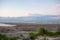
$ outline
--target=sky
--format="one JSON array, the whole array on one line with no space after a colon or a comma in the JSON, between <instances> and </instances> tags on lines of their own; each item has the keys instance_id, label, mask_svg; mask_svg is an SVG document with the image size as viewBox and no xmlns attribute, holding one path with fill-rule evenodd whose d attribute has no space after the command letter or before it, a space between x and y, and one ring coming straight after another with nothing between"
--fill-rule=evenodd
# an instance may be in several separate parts
<instances>
[{"instance_id":1,"label":"sky","mask_svg":"<svg viewBox=\"0 0 60 40\"><path fill-rule=\"evenodd\" d=\"M60 15L60 0L0 0L0 17L20 17L25 16L38 15Z\"/></svg>"}]
</instances>

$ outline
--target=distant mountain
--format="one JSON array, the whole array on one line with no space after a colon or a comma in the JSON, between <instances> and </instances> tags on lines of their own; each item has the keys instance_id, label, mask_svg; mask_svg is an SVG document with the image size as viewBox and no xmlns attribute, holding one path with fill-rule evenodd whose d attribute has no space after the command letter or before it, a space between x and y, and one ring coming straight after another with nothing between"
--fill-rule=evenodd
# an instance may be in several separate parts
<instances>
[{"instance_id":1,"label":"distant mountain","mask_svg":"<svg viewBox=\"0 0 60 40\"><path fill-rule=\"evenodd\" d=\"M0 17L0 22L60 22L60 15L47 15L43 16L42 14L42 16L38 15L31 15L33 16L23 17Z\"/></svg>"}]
</instances>

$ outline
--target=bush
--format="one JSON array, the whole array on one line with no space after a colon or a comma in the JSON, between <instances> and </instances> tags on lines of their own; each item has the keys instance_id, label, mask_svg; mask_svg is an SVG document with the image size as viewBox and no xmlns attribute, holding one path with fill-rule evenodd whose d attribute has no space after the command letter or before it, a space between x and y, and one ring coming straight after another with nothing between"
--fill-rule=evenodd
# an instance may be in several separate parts
<instances>
[{"instance_id":1,"label":"bush","mask_svg":"<svg viewBox=\"0 0 60 40\"><path fill-rule=\"evenodd\" d=\"M46 29L42 28L39 28L37 35L40 36L45 36L43 35L50 36L60 36L60 32L50 32Z\"/></svg>"},{"instance_id":2,"label":"bush","mask_svg":"<svg viewBox=\"0 0 60 40\"><path fill-rule=\"evenodd\" d=\"M55 32L56 37L57 36L60 36L60 32Z\"/></svg>"},{"instance_id":3,"label":"bush","mask_svg":"<svg viewBox=\"0 0 60 40\"><path fill-rule=\"evenodd\" d=\"M7 37L6 35L0 34L0 40L17 40L17 37Z\"/></svg>"},{"instance_id":4,"label":"bush","mask_svg":"<svg viewBox=\"0 0 60 40\"><path fill-rule=\"evenodd\" d=\"M6 35L2 34L0 34L0 40L7 38L6 37Z\"/></svg>"},{"instance_id":5,"label":"bush","mask_svg":"<svg viewBox=\"0 0 60 40\"><path fill-rule=\"evenodd\" d=\"M43 28L39 28L38 33L38 35L42 35L43 36L47 34L49 32L47 30Z\"/></svg>"},{"instance_id":6,"label":"bush","mask_svg":"<svg viewBox=\"0 0 60 40\"><path fill-rule=\"evenodd\" d=\"M48 40L48 38L44 37L44 40Z\"/></svg>"},{"instance_id":7,"label":"bush","mask_svg":"<svg viewBox=\"0 0 60 40\"><path fill-rule=\"evenodd\" d=\"M48 34L46 35L55 37L57 36L60 36L60 32L48 32Z\"/></svg>"},{"instance_id":8,"label":"bush","mask_svg":"<svg viewBox=\"0 0 60 40\"><path fill-rule=\"evenodd\" d=\"M48 31L47 36L54 36L54 32L49 32Z\"/></svg>"},{"instance_id":9,"label":"bush","mask_svg":"<svg viewBox=\"0 0 60 40\"><path fill-rule=\"evenodd\" d=\"M29 33L30 38L33 40L36 38L37 38L37 34L31 33Z\"/></svg>"}]
</instances>

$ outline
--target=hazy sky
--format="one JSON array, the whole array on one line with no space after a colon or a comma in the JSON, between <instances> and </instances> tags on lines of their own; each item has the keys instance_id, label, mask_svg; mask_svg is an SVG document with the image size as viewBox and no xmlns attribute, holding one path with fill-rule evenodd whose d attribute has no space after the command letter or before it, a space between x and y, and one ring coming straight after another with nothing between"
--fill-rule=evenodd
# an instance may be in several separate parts
<instances>
[{"instance_id":1,"label":"hazy sky","mask_svg":"<svg viewBox=\"0 0 60 40\"><path fill-rule=\"evenodd\" d=\"M60 0L0 0L0 16L3 17L12 17L25 16L34 15L38 14L43 15L60 15Z\"/></svg>"}]
</instances>

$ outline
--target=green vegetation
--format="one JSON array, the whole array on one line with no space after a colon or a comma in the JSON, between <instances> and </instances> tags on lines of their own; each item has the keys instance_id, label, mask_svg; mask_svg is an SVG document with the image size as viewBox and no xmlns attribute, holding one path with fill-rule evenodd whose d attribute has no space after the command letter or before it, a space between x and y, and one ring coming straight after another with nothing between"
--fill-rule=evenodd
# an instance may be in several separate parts
<instances>
[{"instance_id":1,"label":"green vegetation","mask_svg":"<svg viewBox=\"0 0 60 40\"><path fill-rule=\"evenodd\" d=\"M60 32L50 32L46 29L42 28L39 28L38 33L29 33L29 35L30 39L35 40L38 36L42 36L45 37L44 40L49 40L45 38L47 37L45 36L54 37L60 36ZM6 35L2 34L0 34L0 40L18 40L16 39L21 38L23 40L28 40L21 34L19 38L19 36L13 37L7 37Z\"/></svg>"},{"instance_id":2,"label":"green vegetation","mask_svg":"<svg viewBox=\"0 0 60 40\"><path fill-rule=\"evenodd\" d=\"M37 34L40 36L51 36L55 37L56 36L60 36L60 32L49 32L47 29L41 28L40 27Z\"/></svg>"},{"instance_id":3,"label":"green vegetation","mask_svg":"<svg viewBox=\"0 0 60 40\"><path fill-rule=\"evenodd\" d=\"M38 36L42 36L47 37L45 36L54 37L60 36L60 32L50 32L46 29L42 28L39 28L38 33L34 34L36 33L30 33L30 38L33 40L37 38ZM44 38L44 40L49 40L45 38Z\"/></svg>"},{"instance_id":4,"label":"green vegetation","mask_svg":"<svg viewBox=\"0 0 60 40\"><path fill-rule=\"evenodd\" d=\"M48 38L44 37L44 40L48 40Z\"/></svg>"},{"instance_id":5,"label":"green vegetation","mask_svg":"<svg viewBox=\"0 0 60 40\"><path fill-rule=\"evenodd\" d=\"M39 28L38 33L39 36L43 36L47 34L49 32L47 30L43 28Z\"/></svg>"},{"instance_id":6,"label":"green vegetation","mask_svg":"<svg viewBox=\"0 0 60 40\"><path fill-rule=\"evenodd\" d=\"M17 40L17 37L7 37L6 35L2 34L0 34L0 40Z\"/></svg>"},{"instance_id":7,"label":"green vegetation","mask_svg":"<svg viewBox=\"0 0 60 40\"><path fill-rule=\"evenodd\" d=\"M34 40L36 37L37 39L37 34L33 33L31 33L29 34L31 39Z\"/></svg>"}]
</instances>

